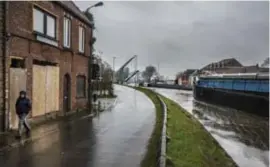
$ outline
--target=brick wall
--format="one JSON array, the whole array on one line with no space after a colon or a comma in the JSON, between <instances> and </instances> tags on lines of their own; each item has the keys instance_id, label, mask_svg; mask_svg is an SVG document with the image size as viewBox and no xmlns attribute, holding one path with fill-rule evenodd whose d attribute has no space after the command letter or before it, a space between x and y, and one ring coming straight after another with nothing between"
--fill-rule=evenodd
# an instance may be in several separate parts
<instances>
[{"instance_id":1,"label":"brick wall","mask_svg":"<svg viewBox=\"0 0 270 167\"><path fill-rule=\"evenodd\" d=\"M4 129L4 111L5 113L4 106L4 80L5 82L4 75L4 42L3 37L4 39L4 21L5 17L4 12L4 5L5 3L1 1L0 4L0 38L0 49L1 47L0 56L0 90L0 131Z\"/></svg>"},{"instance_id":2,"label":"brick wall","mask_svg":"<svg viewBox=\"0 0 270 167\"><path fill-rule=\"evenodd\" d=\"M85 51L85 55L78 54L78 39L79 33L78 26L83 23L78 20L74 15L72 18L72 26L71 49L67 50L63 49L63 17L66 12L60 6L53 2L45 1L31 2L23 1L9 1L9 7L10 11L9 18L10 32L13 38L10 40L8 45L10 50L9 55L10 56L22 57L26 58L26 65L28 73L27 84L27 91L31 99L32 97L32 71L33 59L37 59L49 61L58 63L60 70L60 88L59 92L60 98L59 100L60 104L60 110L62 110L63 94L63 80L65 74L69 74L71 78L71 95L72 109L85 106L87 102L87 98L81 99L76 99L76 77L78 74L82 74L88 77L88 57L86 57L90 55L90 48L88 44L91 36L91 30L89 27L85 29L86 36ZM33 7L35 5L52 14L56 17L56 25L57 29L56 34L58 43L58 47L53 46L36 41L32 29L33 25L32 13Z\"/></svg>"}]
</instances>

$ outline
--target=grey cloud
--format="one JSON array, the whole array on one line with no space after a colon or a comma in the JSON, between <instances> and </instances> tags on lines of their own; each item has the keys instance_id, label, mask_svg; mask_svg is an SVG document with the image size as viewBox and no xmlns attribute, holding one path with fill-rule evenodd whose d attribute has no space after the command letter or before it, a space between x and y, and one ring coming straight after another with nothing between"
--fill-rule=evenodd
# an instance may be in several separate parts
<instances>
[{"instance_id":1,"label":"grey cloud","mask_svg":"<svg viewBox=\"0 0 270 167\"><path fill-rule=\"evenodd\" d=\"M117 55L116 66L118 67L135 54L139 55L139 67L142 68L149 64L155 65L160 64L160 72L164 74L173 76L179 71L189 68L199 68L210 62L219 60L224 58L235 57L244 64L254 64L260 62L269 55L269 2L234 2L230 1L224 2L211 2L180 1L176 2L104 2L104 7L94 8L92 10L96 21L97 31L94 32L97 39L95 46L98 50L102 50L105 58L108 62L112 63L112 57ZM95 2L82 2L76 1L75 3L83 10Z\"/></svg>"}]
</instances>

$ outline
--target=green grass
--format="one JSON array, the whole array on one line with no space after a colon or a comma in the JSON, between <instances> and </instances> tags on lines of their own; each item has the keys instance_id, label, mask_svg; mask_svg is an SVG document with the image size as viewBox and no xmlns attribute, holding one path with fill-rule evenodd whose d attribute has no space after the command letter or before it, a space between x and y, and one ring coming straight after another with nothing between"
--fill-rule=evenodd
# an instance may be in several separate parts
<instances>
[{"instance_id":1,"label":"green grass","mask_svg":"<svg viewBox=\"0 0 270 167\"><path fill-rule=\"evenodd\" d=\"M205 130L201 124L187 112L176 103L169 99L159 95L160 98L164 101L167 106L167 134L170 139L167 145L167 167L235 167L237 166L234 162L225 152L209 133ZM163 114L162 116L162 107L157 98L156 93L151 90L140 87L134 87L128 86L144 93L152 100L155 105L156 109L156 124L153 132L149 141L146 155L141 163L141 167L152 167L156 166L158 153L160 136L161 136Z\"/></svg>"},{"instance_id":2,"label":"green grass","mask_svg":"<svg viewBox=\"0 0 270 167\"><path fill-rule=\"evenodd\" d=\"M156 95L153 91L144 88L138 87L132 87L135 89L140 91L144 93L151 99L155 106L156 110L156 123L153 131L151 137L148 142L147 151L145 156L141 163L141 167L156 167L157 165L157 160L158 154L157 150L159 150L160 144L160 140L162 129L162 123L163 117L162 110L162 106L159 101Z\"/></svg>"},{"instance_id":3,"label":"green grass","mask_svg":"<svg viewBox=\"0 0 270 167\"><path fill-rule=\"evenodd\" d=\"M171 138L167 145L167 156L169 160L166 166L187 167L232 167L236 166L232 159L230 158L220 146L212 137L202 126L199 122L177 104L168 98L162 97L162 99L166 104L168 109L167 114L167 135Z\"/></svg>"}]
</instances>

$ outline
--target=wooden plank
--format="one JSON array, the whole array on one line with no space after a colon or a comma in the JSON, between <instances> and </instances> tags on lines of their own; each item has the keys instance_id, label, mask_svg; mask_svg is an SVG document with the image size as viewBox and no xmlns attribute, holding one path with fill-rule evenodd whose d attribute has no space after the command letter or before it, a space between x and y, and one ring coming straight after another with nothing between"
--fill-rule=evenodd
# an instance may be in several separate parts
<instances>
[{"instance_id":1,"label":"wooden plank","mask_svg":"<svg viewBox=\"0 0 270 167\"><path fill-rule=\"evenodd\" d=\"M46 104L45 106L46 98L46 66L33 65L33 86L32 93L33 97L32 98L32 106L33 104L32 111L32 115L33 117L37 116L44 115L46 111Z\"/></svg>"},{"instance_id":2,"label":"wooden plank","mask_svg":"<svg viewBox=\"0 0 270 167\"><path fill-rule=\"evenodd\" d=\"M57 111L59 111L59 67L51 66L47 66L46 69L47 74L46 75L46 113Z\"/></svg>"},{"instance_id":3,"label":"wooden plank","mask_svg":"<svg viewBox=\"0 0 270 167\"><path fill-rule=\"evenodd\" d=\"M17 118L15 107L16 101L19 95L19 92L22 90L26 90L26 78L27 80L26 70L24 69L14 68L10 68L10 92L9 90L10 96L10 128L13 129L17 129L18 127L18 116Z\"/></svg>"}]
</instances>

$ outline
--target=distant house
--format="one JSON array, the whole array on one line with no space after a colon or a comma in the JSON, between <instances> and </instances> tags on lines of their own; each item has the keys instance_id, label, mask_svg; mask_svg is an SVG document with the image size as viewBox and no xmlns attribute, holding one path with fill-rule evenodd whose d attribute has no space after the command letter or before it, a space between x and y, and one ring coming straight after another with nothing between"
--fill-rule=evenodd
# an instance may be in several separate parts
<instances>
[{"instance_id":1,"label":"distant house","mask_svg":"<svg viewBox=\"0 0 270 167\"><path fill-rule=\"evenodd\" d=\"M257 65L252 65L254 66L250 66L234 67L227 67L216 69L215 72L216 73L220 74L225 73L255 73L259 72L262 73L266 72L269 73L269 68L266 68L260 67Z\"/></svg>"},{"instance_id":2,"label":"distant house","mask_svg":"<svg viewBox=\"0 0 270 167\"><path fill-rule=\"evenodd\" d=\"M215 73L219 74L226 73L250 73L265 72L269 72L269 68L261 67L259 67L258 63L257 65L247 66L243 66L240 62L233 58L229 58L231 59L224 59L218 62L211 63L200 69L199 72L201 74L208 74Z\"/></svg>"},{"instance_id":3,"label":"distant house","mask_svg":"<svg viewBox=\"0 0 270 167\"><path fill-rule=\"evenodd\" d=\"M194 80L195 82L198 78L197 79L199 72L199 70L195 70L191 75L190 73L189 80L189 84L192 88L194 84Z\"/></svg>"},{"instance_id":4,"label":"distant house","mask_svg":"<svg viewBox=\"0 0 270 167\"><path fill-rule=\"evenodd\" d=\"M188 69L186 70L185 70L182 74L178 76L177 81L178 79L178 85L183 85L187 86L190 85L189 80L190 75L197 70L195 69Z\"/></svg>"},{"instance_id":5,"label":"distant house","mask_svg":"<svg viewBox=\"0 0 270 167\"><path fill-rule=\"evenodd\" d=\"M200 71L214 71L221 68L234 67L241 67L243 66L240 62L233 58L228 58L230 59L224 59L220 61L211 63L200 69Z\"/></svg>"}]
</instances>

